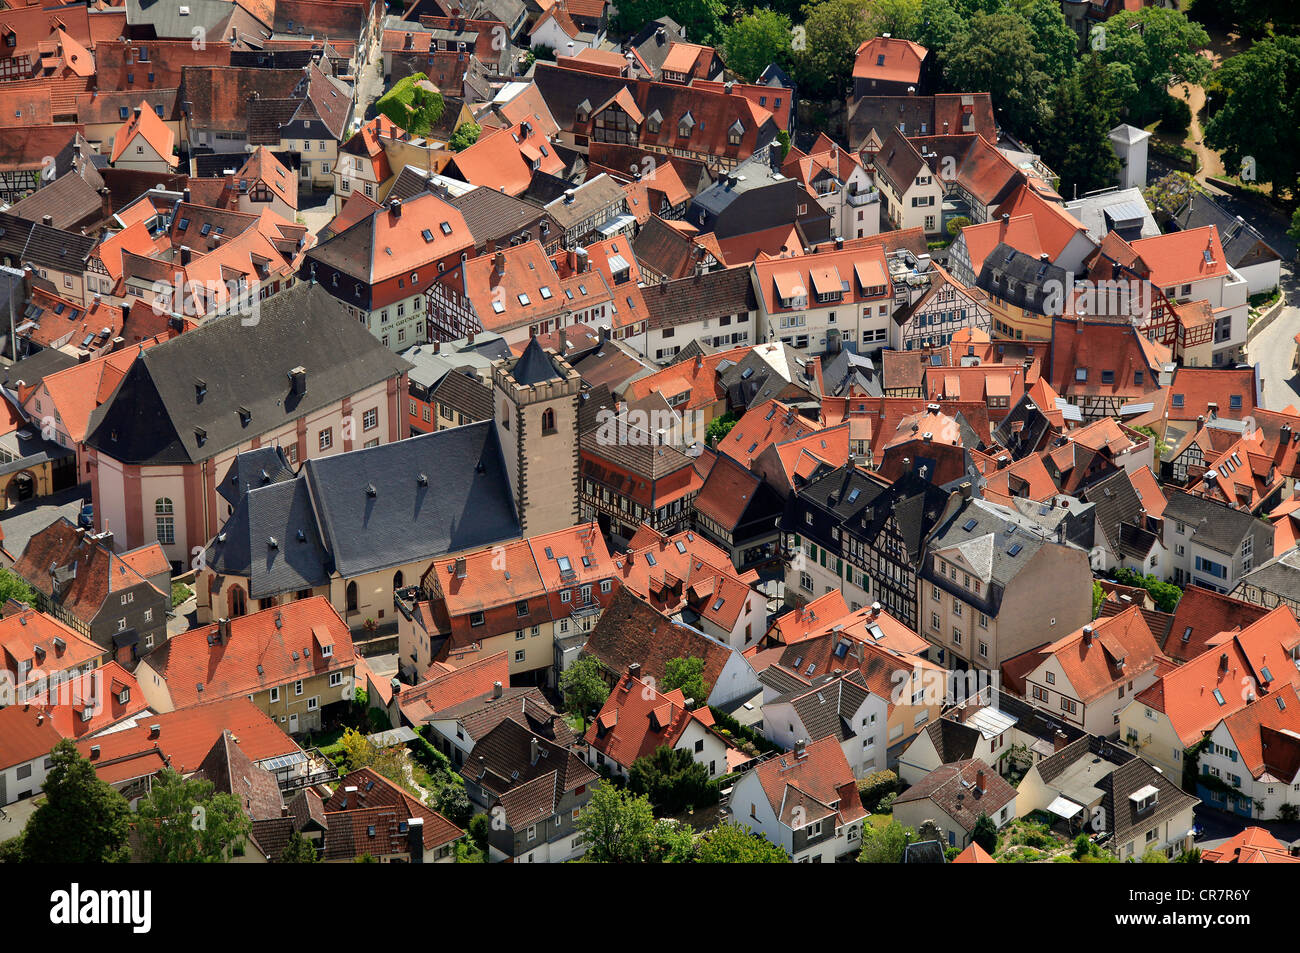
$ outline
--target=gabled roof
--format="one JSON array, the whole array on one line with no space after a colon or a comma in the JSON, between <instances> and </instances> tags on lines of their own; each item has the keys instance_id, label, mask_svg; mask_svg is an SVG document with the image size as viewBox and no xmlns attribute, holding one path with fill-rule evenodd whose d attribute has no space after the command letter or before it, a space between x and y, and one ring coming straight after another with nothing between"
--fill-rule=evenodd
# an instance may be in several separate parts
<instances>
[{"instance_id":1,"label":"gabled roof","mask_svg":"<svg viewBox=\"0 0 1300 953\"><path fill-rule=\"evenodd\" d=\"M652 756L660 746L674 747L688 725L694 720L708 730L713 724L712 714L702 700L694 700L699 707L689 708L680 688L661 694L652 683L626 673L619 677L617 684L588 729L584 739L589 746L626 768L642 757Z\"/></svg>"},{"instance_id":2,"label":"gabled roof","mask_svg":"<svg viewBox=\"0 0 1300 953\"><path fill-rule=\"evenodd\" d=\"M128 119L120 126L115 135L111 161L115 163L120 161L137 138L141 139L171 167L175 168L177 161L173 154L175 142L175 135L172 130L154 111L147 101L143 100L136 108L135 115Z\"/></svg>"},{"instance_id":3,"label":"gabled roof","mask_svg":"<svg viewBox=\"0 0 1300 953\"><path fill-rule=\"evenodd\" d=\"M821 820L833 819L833 827L851 823L864 817L866 813L857 794L855 779L839 743L834 737L826 737L806 745L802 751L790 751L762 763L752 770L778 819L781 824L796 829Z\"/></svg>"},{"instance_id":4,"label":"gabled roof","mask_svg":"<svg viewBox=\"0 0 1300 953\"><path fill-rule=\"evenodd\" d=\"M1017 790L980 759L967 759L938 767L897 797L895 804L929 799L969 833L973 830L980 814L995 815L1015 798Z\"/></svg>"},{"instance_id":5,"label":"gabled roof","mask_svg":"<svg viewBox=\"0 0 1300 953\"><path fill-rule=\"evenodd\" d=\"M214 700L247 695L296 680L351 669L355 656L350 630L325 596L315 596L230 619L228 636L223 639L219 623L192 629L167 640L146 657L147 664L165 681L173 703L179 708ZM333 645L331 655L323 655L322 646Z\"/></svg>"},{"instance_id":6,"label":"gabled roof","mask_svg":"<svg viewBox=\"0 0 1300 953\"><path fill-rule=\"evenodd\" d=\"M260 303L257 321L248 325L236 316L208 321L196 329L143 352L131 366L110 399L92 413L86 444L122 463L148 465L187 463L202 460L399 374L409 367L350 316L342 303L316 284L303 282ZM304 395L293 394L289 372L298 365L307 369L310 382ZM290 351L283 346L289 339L296 343ZM246 424L240 408L250 411Z\"/></svg>"}]
</instances>

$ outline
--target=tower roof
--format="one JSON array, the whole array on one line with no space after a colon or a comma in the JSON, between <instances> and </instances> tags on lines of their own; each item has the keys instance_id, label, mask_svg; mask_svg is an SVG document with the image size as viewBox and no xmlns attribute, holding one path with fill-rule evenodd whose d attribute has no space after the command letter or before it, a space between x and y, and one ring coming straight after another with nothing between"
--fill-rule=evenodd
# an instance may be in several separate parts
<instances>
[{"instance_id":1,"label":"tower roof","mask_svg":"<svg viewBox=\"0 0 1300 953\"><path fill-rule=\"evenodd\" d=\"M527 386L537 384L563 376L556 367L552 358L542 348L537 338L533 337L511 371L511 377L519 384Z\"/></svg>"}]
</instances>

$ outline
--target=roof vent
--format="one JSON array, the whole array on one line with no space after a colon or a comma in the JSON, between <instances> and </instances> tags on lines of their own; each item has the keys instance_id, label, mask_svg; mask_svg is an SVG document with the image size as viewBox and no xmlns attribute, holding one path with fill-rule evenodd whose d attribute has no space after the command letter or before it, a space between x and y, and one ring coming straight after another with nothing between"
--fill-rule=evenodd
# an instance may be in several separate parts
<instances>
[{"instance_id":1,"label":"roof vent","mask_svg":"<svg viewBox=\"0 0 1300 953\"><path fill-rule=\"evenodd\" d=\"M428 478L426 474L421 472L417 474L417 485L423 487L428 487Z\"/></svg>"},{"instance_id":2,"label":"roof vent","mask_svg":"<svg viewBox=\"0 0 1300 953\"><path fill-rule=\"evenodd\" d=\"M373 498L377 496L377 490L373 483L367 483L365 489L366 497Z\"/></svg>"}]
</instances>

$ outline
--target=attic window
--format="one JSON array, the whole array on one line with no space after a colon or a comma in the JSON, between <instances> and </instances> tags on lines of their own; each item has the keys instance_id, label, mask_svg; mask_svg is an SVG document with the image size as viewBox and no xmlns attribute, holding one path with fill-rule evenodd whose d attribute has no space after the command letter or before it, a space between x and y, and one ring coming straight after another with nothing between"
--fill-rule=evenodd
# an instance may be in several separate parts
<instances>
[{"instance_id":1,"label":"attic window","mask_svg":"<svg viewBox=\"0 0 1300 953\"><path fill-rule=\"evenodd\" d=\"M1174 408L1181 409L1184 407L1184 394L1172 394L1172 404Z\"/></svg>"},{"instance_id":2,"label":"attic window","mask_svg":"<svg viewBox=\"0 0 1300 953\"><path fill-rule=\"evenodd\" d=\"M1217 703L1221 706L1226 704L1224 697L1219 689L1214 689L1213 695Z\"/></svg>"},{"instance_id":3,"label":"attic window","mask_svg":"<svg viewBox=\"0 0 1300 953\"><path fill-rule=\"evenodd\" d=\"M1086 382L1088 373L1086 368L1077 368L1075 374L1075 379L1079 382Z\"/></svg>"},{"instance_id":4,"label":"attic window","mask_svg":"<svg viewBox=\"0 0 1300 953\"><path fill-rule=\"evenodd\" d=\"M1238 394L1230 395L1230 409L1238 411L1242 409L1242 396Z\"/></svg>"},{"instance_id":5,"label":"attic window","mask_svg":"<svg viewBox=\"0 0 1300 953\"><path fill-rule=\"evenodd\" d=\"M197 444L201 447L205 444L207 436L206 431L202 428L195 428L194 432Z\"/></svg>"},{"instance_id":6,"label":"attic window","mask_svg":"<svg viewBox=\"0 0 1300 953\"><path fill-rule=\"evenodd\" d=\"M251 411L245 407L240 407L238 411L240 417L241 425L246 426L251 422Z\"/></svg>"},{"instance_id":7,"label":"attic window","mask_svg":"<svg viewBox=\"0 0 1300 953\"><path fill-rule=\"evenodd\" d=\"M206 237L209 233L212 227L211 223L205 222L202 226L200 230L200 236Z\"/></svg>"},{"instance_id":8,"label":"attic window","mask_svg":"<svg viewBox=\"0 0 1300 953\"><path fill-rule=\"evenodd\" d=\"M449 223L444 221L445 222L440 223L440 228L444 235L450 235L452 232L452 227Z\"/></svg>"},{"instance_id":9,"label":"attic window","mask_svg":"<svg viewBox=\"0 0 1300 953\"><path fill-rule=\"evenodd\" d=\"M1187 626L1184 631L1182 635L1182 642L1186 643L1190 641L1193 628L1192 626Z\"/></svg>"},{"instance_id":10,"label":"attic window","mask_svg":"<svg viewBox=\"0 0 1300 953\"><path fill-rule=\"evenodd\" d=\"M1023 548L1021 544L1017 543L1012 545L1008 551L1008 555L1015 557L1021 552Z\"/></svg>"},{"instance_id":11,"label":"attic window","mask_svg":"<svg viewBox=\"0 0 1300 953\"><path fill-rule=\"evenodd\" d=\"M177 226L177 230L182 232L186 230L190 223L190 219L186 217L182 217L179 221Z\"/></svg>"},{"instance_id":12,"label":"attic window","mask_svg":"<svg viewBox=\"0 0 1300 953\"><path fill-rule=\"evenodd\" d=\"M426 242L430 242L434 241L434 236L430 229L422 229L422 237Z\"/></svg>"}]
</instances>

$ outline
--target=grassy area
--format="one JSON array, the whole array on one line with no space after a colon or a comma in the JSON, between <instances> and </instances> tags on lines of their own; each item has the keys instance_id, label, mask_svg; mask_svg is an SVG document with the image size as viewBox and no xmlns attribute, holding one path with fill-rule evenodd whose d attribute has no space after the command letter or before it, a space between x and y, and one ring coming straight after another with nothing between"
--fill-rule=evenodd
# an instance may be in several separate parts
<instances>
[{"instance_id":1,"label":"grassy area","mask_svg":"<svg viewBox=\"0 0 1300 953\"><path fill-rule=\"evenodd\" d=\"M413 135L420 136L427 134L432 126L442 116L443 104L441 95L419 88L418 84L428 79L424 73L415 73L398 81L375 102L376 111Z\"/></svg>"},{"instance_id":2,"label":"grassy area","mask_svg":"<svg viewBox=\"0 0 1300 953\"><path fill-rule=\"evenodd\" d=\"M175 608L189 599L193 594L193 589L184 583L178 582L174 582L171 587L171 607Z\"/></svg>"}]
</instances>

